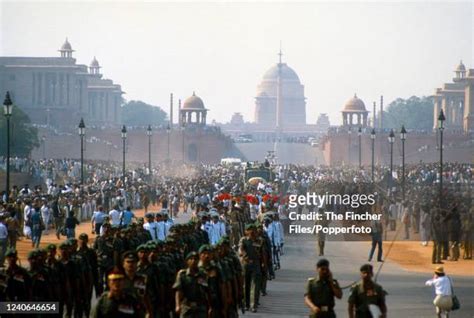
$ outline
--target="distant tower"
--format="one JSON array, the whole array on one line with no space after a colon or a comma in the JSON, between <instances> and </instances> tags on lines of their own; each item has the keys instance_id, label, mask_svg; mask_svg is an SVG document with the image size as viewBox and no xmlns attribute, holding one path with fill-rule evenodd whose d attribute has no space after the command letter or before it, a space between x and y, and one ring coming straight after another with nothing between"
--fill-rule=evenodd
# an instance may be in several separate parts
<instances>
[{"instance_id":1,"label":"distant tower","mask_svg":"<svg viewBox=\"0 0 474 318\"><path fill-rule=\"evenodd\" d=\"M182 119L180 113L181 115L181 99L179 99L178 102L178 123L181 128L182 125Z\"/></svg>"},{"instance_id":2,"label":"distant tower","mask_svg":"<svg viewBox=\"0 0 474 318\"><path fill-rule=\"evenodd\" d=\"M375 130L376 126L376 103L374 100L373 105L373 116L372 121L373 119L372 125Z\"/></svg>"},{"instance_id":3,"label":"distant tower","mask_svg":"<svg viewBox=\"0 0 474 318\"><path fill-rule=\"evenodd\" d=\"M282 60L282 55L281 42L280 45L280 50L278 54L279 56L278 70L277 85L277 91L276 112L276 130L281 132L282 128L282 82L281 78Z\"/></svg>"},{"instance_id":4,"label":"distant tower","mask_svg":"<svg viewBox=\"0 0 474 318\"><path fill-rule=\"evenodd\" d=\"M456 75L454 79L453 77L453 82L458 82L464 80L466 77L466 68L461 59L460 63L454 71Z\"/></svg>"},{"instance_id":5,"label":"distant tower","mask_svg":"<svg viewBox=\"0 0 474 318\"><path fill-rule=\"evenodd\" d=\"M170 112L169 116L170 129L172 129L173 123L173 93L171 93L170 96Z\"/></svg>"},{"instance_id":6,"label":"distant tower","mask_svg":"<svg viewBox=\"0 0 474 318\"><path fill-rule=\"evenodd\" d=\"M380 98L380 116L379 120L380 124L379 126L380 130L383 130L383 94Z\"/></svg>"},{"instance_id":7,"label":"distant tower","mask_svg":"<svg viewBox=\"0 0 474 318\"><path fill-rule=\"evenodd\" d=\"M66 58L72 58L72 52L74 52L74 49L73 51L70 42L69 44L67 37L64 43L58 51L60 52L61 56L61 57Z\"/></svg>"},{"instance_id":8,"label":"distant tower","mask_svg":"<svg viewBox=\"0 0 474 318\"><path fill-rule=\"evenodd\" d=\"M94 57L89 66L89 70L90 74L96 75L100 75L100 68L101 68L95 56Z\"/></svg>"}]
</instances>

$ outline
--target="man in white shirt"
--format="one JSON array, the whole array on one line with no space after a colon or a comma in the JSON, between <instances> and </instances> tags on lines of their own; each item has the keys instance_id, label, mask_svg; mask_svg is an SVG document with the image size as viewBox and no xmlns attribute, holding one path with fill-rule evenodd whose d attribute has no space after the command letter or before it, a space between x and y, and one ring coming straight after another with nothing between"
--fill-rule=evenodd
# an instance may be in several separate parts
<instances>
[{"instance_id":1,"label":"man in white shirt","mask_svg":"<svg viewBox=\"0 0 474 318\"><path fill-rule=\"evenodd\" d=\"M153 241L157 241L158 239L158 235L157 224L154 220L154 215L151 213L149 213L145 215L145 217L147 220L147 221L144 225L143 223L143 228L149 232L151 236Z\"/></svg>"},{"instance_id":2,"label":"man in white shirt","mask_svg":"<svg viewBox=\"0 0 474 318\"><path fill-rule=\"evenodd\" d=\"M433 278L425 282L425 286L434 286L436 296L433 302L436 308L437 316L439 318L441 318L443 313L445 313L446 318L448 318L453 305L452 298L452 287L450 278L447 277L444 272L444 268L440 266L436 268Z\"/></svg>"},{"instance_id":3,"label":"man in white shirt","mask_svg":"<svg viewBox=\"0 0 474 318\"><path fill-rule=\"evenodd\" d=\"M115 205L113 209L114 210L109 211L109 215L111 219L111 223L112 227L119 227L120 225L120 213L118 205Z\"/></svg>"}]
</instances>

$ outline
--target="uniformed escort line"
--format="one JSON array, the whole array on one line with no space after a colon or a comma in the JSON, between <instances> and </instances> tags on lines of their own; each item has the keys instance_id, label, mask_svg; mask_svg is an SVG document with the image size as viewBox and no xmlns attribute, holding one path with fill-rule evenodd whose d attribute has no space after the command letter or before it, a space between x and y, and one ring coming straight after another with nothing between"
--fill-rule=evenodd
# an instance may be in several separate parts
<instances>
[{"instance_id":1,"label":"uniformed escort line","mask_svg":"<svg viewBox=\"0 0 474 318\"><path fill-rule=\"evenodd\" d=\"M289 227L289 234L315 234L322 233L330 235L347 234L370 234L372 230L369 226L358 226L354 225L346 227L342 226L338 226L332 227L320 225L306 226L299 225L295 224L291 224Z\"/></svg>"}]
</instances>

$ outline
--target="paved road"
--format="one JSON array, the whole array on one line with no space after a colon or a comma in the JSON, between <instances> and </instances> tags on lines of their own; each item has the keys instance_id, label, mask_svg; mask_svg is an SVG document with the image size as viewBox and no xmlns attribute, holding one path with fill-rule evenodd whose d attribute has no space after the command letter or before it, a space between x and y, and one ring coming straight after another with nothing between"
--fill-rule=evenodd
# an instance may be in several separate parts
<instances>
[{"instance_id":1,"label":"paved road","mask_svg":"<svg viewBox=\"0 0 474 318\"><path fill-rule=\"evenodd\" d=\"M308 311L303 300L307 278L313 276L315 264L318 259L314 237L300 234L286 237L286 253L283 257L282 269L276 272L277 278L268 284L268 296L261 298L261 305L258 313L245 315L249 317L308 317ZM436 317L432 304L433 292L431 288L424 286L424 282L431 277L427 274L407 272L394 263L389 261L384 264L378 281L388 293L387 299L388 317L413 318ZM331 262L331 267L334 277L339 280L341 286L347 285L359 277L358 269L367 259L367 242L352 242L330 241L327 244L325 257ZM470 318L474 317L474 277L453 277L456 292L461 303L462 309L451 314L451 318L463 317ZM345 289L342 300L336 302L336 312L338 317L347 317L347 300L350 289ZM373 262L375 271L381 263Z\"/></svg>"}]
</instances>

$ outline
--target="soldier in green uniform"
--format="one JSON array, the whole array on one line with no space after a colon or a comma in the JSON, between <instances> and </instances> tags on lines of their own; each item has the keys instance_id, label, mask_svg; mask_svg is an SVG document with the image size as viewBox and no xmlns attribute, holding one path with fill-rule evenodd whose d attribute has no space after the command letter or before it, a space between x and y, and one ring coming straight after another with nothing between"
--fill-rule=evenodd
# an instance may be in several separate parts
<instances>
[{"instance_id":1,"label":"soldier in green uniform","mask_svg":"<svg viewBox=\"0 0 474 318\"><path fill-rule=\"evenodd\" d=\"M110 233L111 232L111 228L110 224L104 224L103 227L104 231L102 235L96 238L93 249L97 252L98 276L98 290L95 292L99 295L102 294L106 281L107 273L113 268L114 264L114 252L113 239Z\"/></svg>"},{"instance_id":2,"label":"soldier in green uniform","mask_svg":"<svg viewBox=\"0 0 474 318\"><path fill-rule=\"evenodd\" d=\"M141 274L137 273L137 267L138 257L134 251L128 251L123 254L122 259L122 266L124 270L125 274L124 283L124 289L126 293L135 295L135 296L140 302L144 304L147 312L151 316L153 316L149 293L147 290L147 279L146 275Z\"/></svg>"},{"instance_id":3,"label":"soldier in green uniform","mask_svg":"<svg viewBox=\"0 0 474 318\"><path fill-rule=\"evenodd\" d=\"M385 297L386 293L381 286L377 284L372 280L373 274L373 267L369 264L364 264L360 269L362 280L351 289L351 293L348 300L348 308L349 318L371 318L374 316L371 312L378 312L381 318L386 318L387 309L385 301Z\"/></svg>"},{"instance_id":4,"label":"soldier in green uniform","mask_svg":"<svg viewBox=\"0 0 474 318\"><path fill-rule=\"evenodd\" d=\"M31 289L32 301L46 301L51 299L51 285L49 281L49 276L47 271L41 265L40 261L38 260L39 254L39 250L34 250L29 252L28 256L28 260L30 267L28 274L30 275L32 284Z\"/></svg>"},{"instance_id":5,"label":"soldier in green uniform","mask_svg":"<svg viewBox=\"0 0 474 318\"><path fill-rule=\"evenodd\" d=\"M65 272L63 264L56 258L57 249L55 244L49 244L46 248L47 253L46 264L50 272L50 279L51 287L53 295L53 300L54 300L59 302L59 313L62 318L63 315L64 299L64 295L65 283L64 285L65 278L64 276Z\"/></svg>"},{"instance_id":6,"label":"soldier in green uniform","mask_svg":"<svg viewBox=\"0 0 474 318\"><path fill-rule=\"evenodd\" d=\"M210 297L210 314L208 318L227 317L227 298L222 270L218 267L216 263L212 261L212 256L213 251L211 245L202 245L199 250L199 262L198 266L200 270L204 271L207 275L208 279L209 293Z\"/></svg>"},{"instance_id":7,"label":"soldier in green uniform","mask_svg":"<svg viewBox=\"0 0 474 318\"><path fill-rule=\"evenodd\" d=\"M86 274L85 287L83 291L84 295L83 309L86 317L89 317L91 306L92 290L93 292L94 285L96 285L96 294L98 289L97 284L98 279L97 262L97 255L93 249L89 248L88 243L88 235L85 233L81 233L79 236L79 247L77 251L76 255L82 259L83 263L87 263L88 273Z\"/></svg>"},{"instance_id":8,"label":"soldier in green uniform","mask_svg":"<svg viewBox=\"0 0 474 318\"><path fill-rule=\"evenodd\" d=\"M160 308L164 307L164 285L159 283L161 273L159 273L158 268L156 264L149 261L149 256L150 246L143 244L138 246L136 250L138 258L137 269L138 274L146 276L146 289L149 296L149 300L152 308L151 311L154 314L149 316L158 318L161 317L165 317L163 312L160 312Z\"/></svg>"},{"instance_id":9,"label":"soldier in green uniform","mask_svg":"<svg viewBox=\"0 0 474 318\"><path fill-rule=\"evenodd\" d=\"M5 270L6 278L6 296L8 301L27 301L31 300L31 289L32 283L31 278L26 269L25 269L17 264L18 258L16 250L8 249L5 255L7 263L6 272Z\"/></svg>"},{"instance_id":10,"label":"soldier in green uniform","mask_svg":"<svg viewBox=\"0 0 474 318\"><path fill-rule=\"evenodd\" d=\"M317 277L309 278L308 281L305 294L305 303L311 310L310 318L335 318L336 316L334 311L335 301L335 297L341 299L342 295L342 291L339 286L337 280L333 279L332 274L329 268L329 261L325 259L321 259L316 263L316 268L318 275Z\"/></svg>"},{"instance_id":11,"label":"soldier in green uniform","mask_svg":"<svg viewBox=\"0 0 474 318\"><path fill-rule=\"evenodd\" d=\"M264 266L264 257L263 242L257 235L257 230L255 224L250 224L246 226L245 238L244 236L239 243L239 253L244 271L244 279L245 301L246 309L250 309L252 312L256 312L259 299L260 290L262 273L262 269Z\"/></svg>"},{"instance_id":12,"label":"soldier in green uniform","mask_svg":"<svg viewBox=\"0 0 474 318\"><path fill-rule=\"evenodd\" d=\"M206 273L200 270L198 266L198 262L199 258L197 252L190 252L186 257L187 268L179 271L176 277L176 281L172 288L175 290L176 305L175 312L180 315L181 318L208 318L209 298L209 291L207 277Z\"/></svg>"},{"instance_id":13,"label":"soldier in green uniform","mask_svg":"<svg viewBox=\"0 0 474 318\"><path fill-rule=\"evenodd\" d=\"M76 267L76 263L71 259L71 248L70 244L66 241L59 245L60 255L60 261L64 269L64 284L63 295L64 303L66 307L66 317L72 317L72 312L74 304L77 303L77 295L74 295L73 291L78 290L79 282L79 271Z\"/></svg>"},{"instance_id":14,"label":"soldier in green uniform","mask_svg":"<svg viewBox=\"0 0 474 318\"><path fill-rule=\"evenodd\" d=\"M107 277L108 291L101 295L94 310L93 318L118 318L133 317L140 318L145 317L145 309L143 304L133 294L129 294L125 291L124 286L125 275L121 270L115 269L109 273Z\"/></svg>"}]
</instances>

